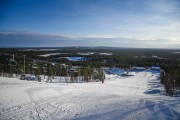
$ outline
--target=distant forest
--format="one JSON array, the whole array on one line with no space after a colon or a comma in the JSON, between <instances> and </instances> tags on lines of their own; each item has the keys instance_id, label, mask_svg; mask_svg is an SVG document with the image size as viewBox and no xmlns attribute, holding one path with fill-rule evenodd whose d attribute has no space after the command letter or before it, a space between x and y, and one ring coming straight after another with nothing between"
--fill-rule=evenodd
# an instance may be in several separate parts
<instances>
[{"instance_id":1,"label":"distant forest","mask_svg":"<svg viewBox=\"0 0 180 120\"><path fill-rule=\"evenodd\" d=\"M43 74L43 64L48 63L64 64L72 66L77 66L93 68L110 67L115 67L125 69L129 69L134 66L139 66L147 68L152 66L156 66L161 67L161 81L165 86L167 93L175 88L180 89L180 49L150 49L128 48L124 48L102 47L64 47L62 48L0 48L0 71L1 73L5 72L9 73L11 72L15 72L15 68L12 69L8 64L8 60L12 59L12 55L14 54L14 58L18 64L16 66L16 72L21 68L23 68L24 62L24 55L26 55L26 72L29 70L28 66L32 66L33 62L35 62L40 65L40 70ZM71 61L65 58L68 57L80 57L87 58L83 61ZM54 54L45 57L43 55L52 53Z\"/></svg>"}]
</instances>

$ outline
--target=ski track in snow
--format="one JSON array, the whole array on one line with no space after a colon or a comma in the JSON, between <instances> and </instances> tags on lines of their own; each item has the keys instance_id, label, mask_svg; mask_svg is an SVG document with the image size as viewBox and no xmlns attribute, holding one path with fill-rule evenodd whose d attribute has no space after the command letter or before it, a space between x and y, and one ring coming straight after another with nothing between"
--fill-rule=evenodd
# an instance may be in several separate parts
<instances>
[{"instance_id":1,"label":"ski track in snow","mask_svg":"<svg viewBox=\"0 0 180 120\"><path fill-rule=\"evenodd\" d=\"M99 82L89 83L71 83L67 84L63 83L48 83L44 82L45 80L40 83L36 81L24 81L17 78L8 78L0 77L0 119L3 120L70 120L133 120L137 119L144 120L152 120L156 119L171 120L180 120L180 98L176 97L171 97L165 96L163 87L160 83L158 76L155 72L148 71L144 72L139 72L134 76L122 77L115 75L106 75L106 79L104 84Z\"/></svg>"}]
</instances>

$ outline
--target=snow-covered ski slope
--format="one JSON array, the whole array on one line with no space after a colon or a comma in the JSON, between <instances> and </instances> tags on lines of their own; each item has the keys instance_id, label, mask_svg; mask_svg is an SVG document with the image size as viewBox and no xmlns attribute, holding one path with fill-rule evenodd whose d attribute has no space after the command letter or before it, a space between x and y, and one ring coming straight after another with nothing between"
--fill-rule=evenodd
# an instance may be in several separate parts
<instances>
[{"instance_id":1,"label":"snow-covered ski slope","mask_svg":"<svg viewBox=\"0 0 180 120\"><path fill-rule=\"evenodd\" d=\"M44 82L30 81L19 80L18 78L10 78L0 77L0 120L77 120L143 120L180 120L180 98L176 97L171 97L165 96L165 93L163 87L160 83L159 74L155 72L151 71L137 72L135 76L122 77L115 75L106 75L106 79L104 84L99 82L87 83L48 83Z\"/></svg>"}]
</instances>

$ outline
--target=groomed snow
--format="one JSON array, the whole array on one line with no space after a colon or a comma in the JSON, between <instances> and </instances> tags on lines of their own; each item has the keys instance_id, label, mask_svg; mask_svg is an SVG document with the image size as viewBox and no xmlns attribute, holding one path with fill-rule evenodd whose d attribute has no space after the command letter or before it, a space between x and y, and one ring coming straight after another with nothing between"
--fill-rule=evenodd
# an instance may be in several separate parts
<instances>
[{"instance_id":1,"label":"groomed snow","mask_svg":"<svg viewBox=\"0 0 180 120\"><path fill-rule=\"evenodd\" d=\"M83 120L148 120L180 120L180 98L176 97L170 97L166 96L162 85L160 84L159 73L152 71L146 71L142 72L139 72L134 76L121 77L117 75L106 75L106 79L104 85L100 82L86 83L57 83L57 76L53 83L46 83L44 79L42 82L32 81L28 81L20 80L17 78L10 78L0 77L0 119L3 120L11 119L14 120L35 120L76 120L74 119Z\"/></svg>"}]
</instances>

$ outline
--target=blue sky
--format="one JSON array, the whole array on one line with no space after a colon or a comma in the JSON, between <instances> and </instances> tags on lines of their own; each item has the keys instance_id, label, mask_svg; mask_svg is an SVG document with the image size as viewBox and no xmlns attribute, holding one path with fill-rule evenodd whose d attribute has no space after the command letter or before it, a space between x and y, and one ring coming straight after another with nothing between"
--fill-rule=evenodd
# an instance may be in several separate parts
<instances>
[{"instance_id":1,"label":"blue sky","mask_svg":"<svg viewBox=\"0 0 180 120\"><path fill-rule=\"evenodd\" d=\"M180 0L0 0L0 47L50 47L73 46L103 46L126 47L155 48L180 48Z\"/></svg>"}]
</instances>

